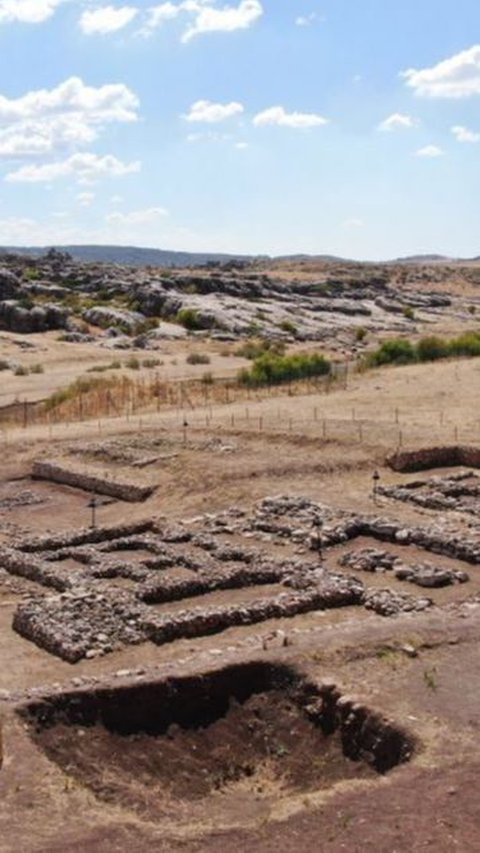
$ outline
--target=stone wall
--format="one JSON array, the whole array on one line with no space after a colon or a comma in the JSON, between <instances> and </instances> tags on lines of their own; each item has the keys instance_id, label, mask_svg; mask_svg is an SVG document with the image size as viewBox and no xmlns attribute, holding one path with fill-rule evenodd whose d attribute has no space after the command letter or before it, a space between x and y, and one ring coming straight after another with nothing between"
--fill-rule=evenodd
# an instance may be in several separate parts
<instances>
[{"instance_id":1,"label":"stone wall","mask_svg":"<svg viewBox=\"0 0 480 853\"><path fill-rule=\"evenodd\" d=\"M67 485L87 491L107 495L122 500L132 502L144 501L155 491L156 487L123 482L114 481L98 474L84 474L49 461L34 461L32 472L32 478L47 480Z\"/></svg>"},{"instance_id":2,"label":"stone wall","mask_svg":"<svg viewBox=\"0 0 480 853\"><path fill-rule=\"evenodd\" d=\"M466 446L448 446L444 447L436 447L424 448L411 451L398 451L388 457L386 461L393 470L406 473L443 467L452 467L464 465L469 467L480 468L480 447Z\"/></svg>"}]
</instances>

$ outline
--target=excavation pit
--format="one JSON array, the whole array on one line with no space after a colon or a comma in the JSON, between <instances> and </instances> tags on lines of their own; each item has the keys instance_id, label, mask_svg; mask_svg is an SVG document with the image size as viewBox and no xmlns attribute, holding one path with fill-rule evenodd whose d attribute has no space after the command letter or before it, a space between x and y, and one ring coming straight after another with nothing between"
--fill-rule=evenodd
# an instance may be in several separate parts
<instances>
[{"instance_id":1,"label":"excavation pit","mask_svg":"<svg viewBox=\"0 0 480 853\"><path fill-rule=\"evenodd\" d=\"M155 820L222 825L232 825L267 814L282 800L312 792L330 790L343 781L362 780L369 782L411 757L413 746L411 738L398 726L342 695L333 685L315 685L289 667L258 662L229 667L205 674L115 688L63 693L21 706L18 712L28 726L33 741L75 782L90 789L101 800L136 812Z\"/></svg>"}]
</instances>

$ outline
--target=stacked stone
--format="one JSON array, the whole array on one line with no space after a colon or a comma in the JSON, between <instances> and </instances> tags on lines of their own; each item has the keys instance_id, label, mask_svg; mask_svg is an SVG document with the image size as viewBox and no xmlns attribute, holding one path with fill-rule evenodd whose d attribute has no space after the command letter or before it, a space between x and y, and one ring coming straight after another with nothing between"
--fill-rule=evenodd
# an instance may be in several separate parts
<instances>
[{"instance_id":1,"label":"stacked stone","mask_svg":"<svg viewBox=\"0 0 480 853\"><path fill-rule=\"evenodd\" d=\"M141 585L137 593L139 599L149 604L167 602L207 594L217 590L238 589L251 586L280 582L286 572L280 564L260 563L254 567L242 565L234 566L228 566L214 572L200 571L190 578L172 578L165 576L158 578L149 579Z\"/></svg>"},{"instance_id":2,"label":"stacked stone","mask_svg":"<svg viewBox=\"0 0 480 853\"><path fill-rule=\"evenodd\" d=\"M0 567L12 575L22 577L48 587L61 591L67 590L87 578L80 568L75 574L69 569L51 565L46 561L33 556L5 546L0 546Z\"/></svg>"},{"instance_id":3,"label":"stacked stone","mask_svg":"<svg viewBox=\"0 0 480 853\"><path fill-rule=\"evenodd\" d=\"M417 612L423 611L433 605L433 601L428 598L419 598L388 589L369 589L366 593L364 602L366 609L371 610L382 616L394 616L400 613Z\"/></svg>"},{"instance_id":4,"label":"stacked stone","mask_svg":"<svg viewBox=\"0 0 480 853\"><path fill-rule=\"evenodd\" d=\"M361 583L353 579L346 578L341 581L326 582L322 585L304 592L284 593L272 598L261 599L249 604L200 608L180 611L171 615L149 614L141 624L148 638L159 645L179 639L196 637L219 632L234 626L249 625L270 619L285 618L316 610L360 604L363 600L364 589Z\"/></svg>"},{"instance_id":5,"label":"stacked stone","mask_svg":"<svg viewBox=\"0 0 480 853\"><path fill-rule=\"evenodd\" d=\"M430 588L443 587L459 583L464 583L469 581L469 575L465 572L441 567L437 567L427 562L414 565L400 565L396 567L394 571L395 577L399 580L405 580L418 586Z\"/></svg>"},{"instance_id":6,"label":"stacked stone","mask_svg":"<svg viewBox=\"0 0 480 853\"><path fill-rule=\"evenodd\" d=\"M30 553L53 550L80 545L101 543L151 531L156 527L153 518L119 525L90 528L85 528L71 532L67 532L59 534L50 534L23 539L17 546L19 550Z\"/></svg>"},{"instance_id":7,"label":"stacked stone","mask_svg":"<svg viewBox=\"0 0 480 853\"><path fill-rule=\"evenodd\" d=\"M147 639L141 625L145 610L127 593L109 591L108 595L86 589L78 589L58 596L31 600L18 606L13 622L13 628L22 636L70 663L74 663L85 657L93 658L120 648L125 644L137 644Z\"/></svg>"},{"instance_id":8,"label":"stacked stone","mask_svg":"<svg viewBox=\"0 0 480 853\"><path fill-rule=\"evenodd\" d=\"M155 491L156 486L148 486L132 483L114 481L100 474L86 474L56 463L47 460L43 461L34 461L32 471L32 478L46 480L68 485L88 491L106 495L122 500L131 502L144 501Z\"/></svg>"},{"instance_id":9,"label":"stacked stone","mask_svg":"<svg viewBox=\"0 0 480 853\"><path fill-rule=\"evenodd\" d=\"M394 566L399 560L398 556L383 550L372 548L366 548L355 551L350 551L343 555L339 561L341 565L358 571L381 573L392 570Z\"/></svg>"}]
</instances>

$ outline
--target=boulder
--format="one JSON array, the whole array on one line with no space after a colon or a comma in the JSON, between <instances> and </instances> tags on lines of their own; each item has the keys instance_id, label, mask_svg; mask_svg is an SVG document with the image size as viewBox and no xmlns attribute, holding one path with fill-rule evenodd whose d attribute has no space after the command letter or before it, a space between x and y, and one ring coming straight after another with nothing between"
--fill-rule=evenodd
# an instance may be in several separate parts
<instances>
[{"instance_id":1,"label":"boulder","mask_svg":"<svg viewBox=\"0 0 480 853\"><path fill-rule=\"evenodd\" d=\"M21 290L21 284L20 280L13 272L6 268L2 267L0 270L0 301L11 299L16 297Z\"/></svg>"},{"instance_id":2,"label":"boulder","mask_svg":"<svg viewBox=\"0 0 480 853\"><path fill-rule=\"evenodd\" d=\"M103 328L114 327L122 329L126 334L134 334L145 321L145 316L141 313L100 306L95 306L84 311L82 316L85 321L92 325Z\"/></svg>"},{"instance_id":3,"label":"boulder","mask_svg":"<svg viewBox=\"0 0 480 853\"><path fill-rule=\"evenodd\" d=\"M55 304L34 305L33 307L26 307L16 300L0 301L0 326L9 331L24 333L42 332L57 329L63 329L68 328L69 310Z\"/></svg>"}]
</instances>

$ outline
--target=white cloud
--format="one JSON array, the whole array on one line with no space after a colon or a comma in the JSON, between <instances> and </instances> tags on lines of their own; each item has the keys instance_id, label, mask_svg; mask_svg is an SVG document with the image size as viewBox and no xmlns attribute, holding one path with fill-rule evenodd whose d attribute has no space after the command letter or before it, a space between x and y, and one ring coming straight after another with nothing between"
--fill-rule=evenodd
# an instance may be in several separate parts
<instances>
[{"instance_id":1,"label":"white cloud","mask_svg":"<svg viewBox=\"0 0 480 853\"><path fill-rule=\"evenodd\" d=\"M259 0L241 0L238 6L225 6L221 8L215 8L211 6L193 2L188 5L191 11L195 11L195 6L197 8L194 20L184 33L182 37L182 42L186 43L196 36L210 32L229 32L248 28L258 20L263 15L263 8ZM183 2L181 6L188 12L187 4Z\"/></svg>"},{"instance_id":2,"label":"white cloud","mask_svg":"<svg viewBox=\"0 0 480 853\"><path fill-rule=\"evenodd\" d=\"M153 207L145 209L133 211L126 213L114 212L106 216L106 222L111 225L116 225L121 227L132 226L151 223L168 216L168 212L165 208L159 207Z\"/></svg>"},{"instance_id":3,"label":"white cloud","mask_svg":"<svg viewBox=\"0 0 480 853\"><path fill-rule=\"evenodd\" d=\"M0 94L0 157L10 158L36 157L51 153L56 150L88 145L94 141L103 127L111 122L132 122L137 119L138 99L124 84L108 84L97 88L86 86L80 78L72 77L50 90L34 90L14 100Z\"/></svg>"},{"instance_id":4,"label":"white cloud","mask_svg":"<svg viewBox=\"0 0 480 853\"><path fill-rule=\"evenodd\" d=\"M242 104L234 101L225 104L215 103L205 100L198 100L190 108L189 112L184 117L186 121L191 122L217 123L244 112L244 108Z\"/></svg>"},{"instance_id":5,"label":"white cloud","mask_svg":"<svg viewBox=\"0 0 480 853\"><path fill-rule=\"evenodd\" d=\"M102 177L119 177L131 173L140 172L141 166L139 161L128 163L122 162L113 155L100 156L93 153L77 153L65 160L38 165L34 164L26 165L6 175L5 180L9 182L16 182L35 183L46 182L68 177L77 178L81 183L90 182Z\"/></svg>"},{"instance_id":6,"label":"white cloud","mask_svg":"<svg viewBox=\"0 0 480 853\"><path fill-rule=\"evenodd\" d=\"M400 75L406 80L408 86L414 89L416 95L435 98L464 98L480 94L480 45L475 45L469 49L465 50L443 61L432 67L423 69L408 69Z\"/></svg>"},{"instance_id":7,"label":"white cloud","mask_svg":"<svg viewBox=\"0 0 480 853\"><path fill-rule=\"evenodd\" d=\"M298 129L310 128L327 124L328 120L320 115L313 113L303 113L297 112L287 113L283 106L275 106L258 113L254 118L252 123L256 126L275 125Z\"/></svg>"},{"instance_id":8,"label":"white cloud","mask_svg":"<svg viewBox=\"0 0 480 853\"><path fill-rule=\"evenodd\" d=\"M148 17L145 26L141 32L144 35L148 35L167 21L175 19L183 10L183 4L175 4L171 2L165 2L148 10Z\"/></svg>"},{"instance_id":9,"label":"white cloud","mask_svg":"<svg viewBox=\"0 0 480 853\"><path fill-rule=\"evenodd\" d=\"M114 121L133 121L137 120L138 99L130 89L123 84L108 84L95 88L84 84L80 77L72 77L50 90L44 89L34 90L19 98L12 100L0 94L0 124L46 117L51 115L72 114L86 117L89 123L104 123Z\"/></svg>"},{"instance_id":10,"label":"white cloud","mask_svg":"<svg viewBox=\"0 0 480 853\"><path fill-rule=\"evenodd\" d=\"M437 158L443 156L444 152L441 148L435 145L430 144L416 151L416 156L420 157L429 158Z\"/></svg>"},{"instance_id":11,"label":"white cloud","mask_svg":"<svg viewBox=\"0 0 480 853\"><path fill-rule=\"evenodd\" d=\"M415 127L417 123L412 117L406 114L394 113L379 124L378 129L383 132L388 132L400 129L409 129Z\"/></svg>"},{"instance_id":12,"label":"white cloud","mask_svg":"<svg viewBox=\"0 0 480 853\"><path fill-rule=\"evenodd\" d=\"M25 157L34 157L48 154L57 149L74 146L89 144L97 138L97 130L90 126L78 116L72 115L33 121L20 122L5 128L0 128L0 158L18 159Z\"/></svg>"},{"instance_id":13,"label":"white cloud","mask_svg":"<svg viewBox=\"0 0 480 853\"><path fill-rule=\"evenodd\" d=\"M452 126L451 131L453 135L454 135L458 142L465 143L475 143L480 142L480 133L472 131L465 127L456 125L458 126Z\"/></svg>"},{"instance_id":14,"label":"white cloud","mask_svg":"<svg viewBox=\"0 0 480 853\"><path fill-rule=\"evenodd\" d=\"M0 231L3 243L7 245L51 245L74 242L80 237L79 232L72 226L67 217L57 215L53 212L49 222L46 216L40 221L27 217L8 217L0 220Z\"/></svg>"},{"instance_id":15,"label":"white cloud","mask_svg":"<svg viewBox=\"0 0 480 853\"><path fill-rule=\"evenodd\" d=\"M182 0L178 2L167 1L149 8L146 21L138 34L147 37L167 22L175 20L180 16L190 18L190 22L181 37L181 42L186 43L198 35L210 32L231 32L236 30L248 28L258 20L264 12L260 0L240 0L236 6L226 5L220 7L216 5L219 0Z\"/></svg>"},{"instance_id":16,"label":"white cloud","mask_svg":"<svg viewBox=\"0 0 480 853\"><path fill-rule=\"evenodd\" d=\"M77 195L76 198L80 205L84 207L88 207L92 204L95 199L95 193L91 192L82 192Z\"/></svg>"},{"instance_id":17,"label":"white cloud","mask_svg":"<svg viewBox=\"0 0 480 853\"><path fill-rule=\"evenodd\" d=\"M118 31L131 23L138 13L138 9L131 6L114 7L109 5L92 10L85 10L82 14L79 21L79 25L82 31L87 35L96 34L105 34Z\"/></svg>"},{"instance_id":18,"label":"white cloud","mask_svg":"<svg viewBox=\"0 0 480 853\"><path fill-rule=\"evenodd\" d=\"M42 23L52 16L58 7L68 0L0 0L0 23L17 22L35 24Z\"/></svg>"},{"instance_id":19,"label":"white cloud","mask_svg":"<svg viewBox=\"0 0 480 853\"><path fill-rule=\"evenodd\" d=\"M303 27L307 27L311 25L317 18L317 13L313 12L306 15L299 15L295 20L296 26Z\"/></svg>"},{"instance_id":20,"label":"white cloud","mask_svg":"<svg viewBox=\"0 0 480 853\"><path fill-rule=\"evenodd\" d=\"M242 141L235 143L234 147L239 150L244 150L248 148L249 148L249 144L247 142Z\"/></svg>"}]
</instances>

